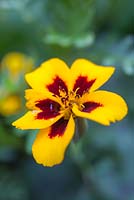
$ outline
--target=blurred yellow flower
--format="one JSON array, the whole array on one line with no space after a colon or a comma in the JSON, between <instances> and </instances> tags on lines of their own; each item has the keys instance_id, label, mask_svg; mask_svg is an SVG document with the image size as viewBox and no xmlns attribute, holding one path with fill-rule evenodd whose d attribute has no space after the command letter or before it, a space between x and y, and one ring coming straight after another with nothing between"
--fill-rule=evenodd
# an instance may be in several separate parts
<instances>
[{"instance_id":1,"label":"blurred yellow flower","mask_svg":"<svg viewBox=\"0 0 134 200\"><path fill-rule=\"evenodd\" d=\"M23 83L22 78L26 72L28 72L32 69L34 65L34 61L31 57L19 52L10 52L5 55L1 61L0 76L1 81L0 90L0 114L4 115L2 116L7 116L15 114L20 110L21 106L21 98L20 96L21 90L24 84Z\"/></svg>"},{"instance_id":2,"label":"blurred yellow flower","mask_svg":"<svg viewBox=\"0 0 134 200\"><path fill-rule=\"evenodd\" d=\"M45 166L52 166L61 163L64 158L65 150L74 136L75 128L75 121L77 117L89 119L105 125L110 125L110 123L121 120L127 113L127 106L122 97L112 92L100 90L95 91L100 87L110 78L114 71L114 67L109 67L99 66L85 59L78 59L72 64L71 69L60 59L54 58L45 62L36 70L30 73L26 74L26 80L33 89L26 90L26 95L27 103L26 105L30 110L23 116L12 124L21 129L41 129L37 135L32 147L33 155L38 164L42 164Z\"/></svg>"},{"instance_id":3,"label":"blurred yellow flower","mask_svg":"<svg viewBox=\"0 0 134 200\"><path fill-rule=\"evenodd\" d=\"M2 116L7 116L15 114L19 111L20 111L21 107L21 98L17 95L9 95L2 99L0 99L0 114L4 115Z\"/></svg>"},{"instance_id":4,"label":"blurred yellow flower","mask_svg":"<svg viewBox=\"0 0 134 200\"><path fill-rule=\"evenodd\" d=\"M21 73L25 73L30 71L32 68L34 64L34 62L32 58L22 53L16 52L12 52L7 54L3 57L3 58L1 62L1 66L3 70L6 69L7 69L7 70L9 74L12 78L18 78Z\"/></svg>"}]
</instances>

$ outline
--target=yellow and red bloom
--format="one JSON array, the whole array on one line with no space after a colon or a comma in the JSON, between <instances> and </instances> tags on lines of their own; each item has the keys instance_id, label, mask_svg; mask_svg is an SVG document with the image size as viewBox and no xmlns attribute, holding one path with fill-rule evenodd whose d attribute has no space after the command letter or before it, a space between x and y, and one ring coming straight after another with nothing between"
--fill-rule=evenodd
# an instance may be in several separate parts
<instances>
[{"instance_id":1,"label":"yellow and red bloom","mask_svg":"<svg viewBox=\"0 0 134 200\"><path fill-rule=\"evenodd\" d=\"M107 67L99 66L85 59L77 59L72 65L70 69L68 67L62 60L55 58L43 63L39 68L25 76L26 80L32 89L27 89L25 96L27 100L26 106L30 109L24 116L14 122L13 125L21 129L41 129L37 135L32 147L33 155L38 164L42 164L45 166L52 166L61 163L64 158L64 154L66 149L74 135L75 129L75 119L78 117L90 119L95 121L104 125L110 125L110 122L114 122L122 119L127 113L127 106L123 98L116 94L111 92L101 90L95 91L106 82L110 78L114 71L114 67Z\"/></svg>"}]
</instances>

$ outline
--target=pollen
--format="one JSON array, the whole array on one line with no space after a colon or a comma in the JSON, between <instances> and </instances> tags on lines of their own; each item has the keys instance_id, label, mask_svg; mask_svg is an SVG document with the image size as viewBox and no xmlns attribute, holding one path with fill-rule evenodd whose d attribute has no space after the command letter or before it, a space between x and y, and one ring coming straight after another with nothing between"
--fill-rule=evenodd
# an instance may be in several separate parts
<instances>
[{"instance_id":1,"label":"pollen","mask_svg":"<svg viewBox=\"0 0 134 200\"><path fill-rule=\"evenodd\" d=\"M75 118L76 117L74 113L72 111L73 106L76 105L78 105L76 106L80 109L78 110L82 110L84 107L84 106L81 102L81 97L78 93L77 95L77 91L80 89L78 88L74 91L69 91L68 93L63 89L59 89L59 94L61 95L57 96L56 94L56 97L60 100L61 106L61 114L63 111L64 115L64 119L69 119L72 114L73 118Z\"/></svg>"}]
</instances>

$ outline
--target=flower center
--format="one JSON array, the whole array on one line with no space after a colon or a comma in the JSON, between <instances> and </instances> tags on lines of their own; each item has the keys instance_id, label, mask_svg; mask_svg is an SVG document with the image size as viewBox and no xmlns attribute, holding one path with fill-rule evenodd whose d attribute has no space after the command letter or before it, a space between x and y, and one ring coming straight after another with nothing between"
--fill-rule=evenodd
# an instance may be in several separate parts
<instances>
[{"instance_id":1,"label":"flower center","mask_svg":"<svg viewBox=\"0 0 134 200\"><path fill-rule=\"evenodd\" d=\"M81 97L78 93L77 95L77 91L80 89L78 88L74 91L69 91L68 94L65 90L61 89L63 90L59 90L59 93L60 95L56 97L60 100L61 106L61 112L64 112L64 119L69 119L71 114L74 116L72 117L75 117L74 113L72 111L73 106L76 104L81 111L84 106L81 103Z\"/></svg>"}]
</instances>

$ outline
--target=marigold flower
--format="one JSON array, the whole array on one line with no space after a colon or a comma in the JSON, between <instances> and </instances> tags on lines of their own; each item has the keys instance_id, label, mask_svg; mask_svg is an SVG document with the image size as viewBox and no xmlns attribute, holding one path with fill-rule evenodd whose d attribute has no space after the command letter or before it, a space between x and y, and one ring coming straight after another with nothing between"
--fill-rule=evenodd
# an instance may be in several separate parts
<instances>
[{"instance_id":1,"label":"marigold flower","mask_svg":"<svg viewBox=\"0 0 134 200\"><path fill-rule=\"evenodd\" d=\"M21 108L21 99L18 95L12 94L9 95L1 99L0 100L0 114L2 114L4 116L9 116L17 113Z\"/></svg>"},{"instance_id":2,"label":"marigold flower","mask_svg":"<svg viewBox=\"0 0 134 200\"><path fill-rule=\"evenodd\" d=\"M20 93L22 86L23 85L21 81L24 74L24 73L28 72L33 69L34 63L34 62L32 58L22 53L18 52L9 52L11 53L7 53L2 59L0 65L0 78L1 82L0 89L0 114L2 114L4 116L9 116L15 114L20 111L20 110L22 107L22 105Z\"/></svg>"},{"instance_id":3,"label":"marigold flower","mask_svg":"<svg viewBox=\"0 0 134 200\"><path fill-rule=\"evenodd\" d=\"M99 66L85 59L77 59L72 65L70 69L68 67L61 59L53 58L43 63L39 68L25 76L26 80L33 89L27 89L25 96L27 100L26 106L30 109L24 116L14 122L13 125L21 129L41 129L37 135L32 147L32 152L36 162L45 166L52 166L60 163L63 161L65 150L74 136L75 128L75 119L78 117L90 119L95 121L104 125L110 125L110 122L114 122L122 119L127 113L127 106L122 97L114 93L101 90L95 91L101 86L110 78L114 71L114 67L107 67Z\"/></svg>"},{"instance_id":4,"label":"marigold flower","mask_svg":"<svg viewBox=\"0 0 134 200\"><path fill-rule=\"evenodd\" d=\"M19 78L19 77L21 73L29 72L32 68L34 64L34 62L32 58L22 53L16 52L11 52L7 54L3 57L3 58L1 62L1 65L3 70L7 69L9 73L9 74L13 79L15 78Z\"/></svg>"}]
</instances>

